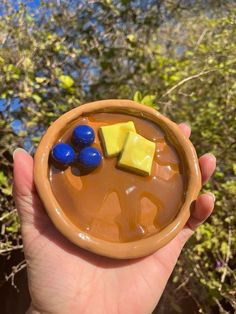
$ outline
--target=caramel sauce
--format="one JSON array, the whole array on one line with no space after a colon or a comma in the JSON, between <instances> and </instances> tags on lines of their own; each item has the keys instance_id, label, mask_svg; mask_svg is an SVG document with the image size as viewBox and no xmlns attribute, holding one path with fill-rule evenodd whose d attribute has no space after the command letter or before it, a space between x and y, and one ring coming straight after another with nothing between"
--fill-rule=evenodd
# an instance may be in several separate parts
<instances>
[{"instance_id":1,"label":"caramel sauce","mask_svg":"<svg viewBox=\"0 0 236 314\"><path fill-rule=\"evenodd\" d=\"M116 168L118 156L110 159L104 157L100 167L89 173L83 173L79 166L75 164L63 170L58 168L51 162L49 176L54 195L67 217L81 230L98 238L113 242L128 242L148 237L153 234L158 232L167 225L175 218L183 203L185 195L184 186L184 175L181 161L175 149L170 143L161 129L153 122L130 115L110 113L97 113L84 117L79 117L77 121L69 126L62 136L57 141L71 143L71 135L74 128L77 124L89 124L96 131L94 146L104 153L98 134L98 130L100 126L129 121L133 121L139 134L156 143L156 148L151 175L145 177Z\"/></svg>"}]
</instances>

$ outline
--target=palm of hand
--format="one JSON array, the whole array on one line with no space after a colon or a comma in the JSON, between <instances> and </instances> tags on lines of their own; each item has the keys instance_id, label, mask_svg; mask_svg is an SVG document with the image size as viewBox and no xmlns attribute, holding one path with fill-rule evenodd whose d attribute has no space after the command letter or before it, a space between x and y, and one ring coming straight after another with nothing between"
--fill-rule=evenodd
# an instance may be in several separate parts
<instances>
[{"instance_id":1,"label":"palm of hand","mask_svg":"<svg viewBox=\"0 0 236 314\"><path fill-rule=\"evenodd\" d=\"M92 254L75 246L66 239L55 229L47 215L38 196L33 183L33 159L25 152L19 151L14 157L14 195L22 226L22 235L24 243L24 250L27 263L29 289L32 300L32 306L31 310L40 313L97 313L150 313L158 302L183 246L192 233L195 227L208 217L213 208L214 202L210 195L204 194L197 199L194 211L186 227L167 245L152 255L145 258L127 261L114 260ZM207 180L215 168L215 159L204 154L199 160L202 173L203 181ZM182 128L188 136L190 132L184 124Z\"/></svg>"},{"instance_id":2,"label":"palm of hand","mask_svg":"<svg viewBox=\"0 0 236 314\"><path fill-rule=\"evenodd\" d=\"M148 257L131 261L116 261L98 256L77 248L63 237L54 227L43 209L40 201L37 195L34 195L35 211L35 217L32 216L33 224L26 224L22 230L24 239L26 261L29 261L28 275L30 279L29 282L33 305L40 311L45 312L50 312L53 308L53 313L76 313L76 309L80 309L82 313L92 313L94 308L100 309L95 312L102 313L111 312L107 309L113 309L114 312L129 313L147 313L152 311L157 301L157 294L160 295L166 283L166 279L169 275L178 256L179 248L183 243L181 243L181 238L178 238L178 243L173 243L154 254ZM192 231L185 230L186 235ZM44 304L44 308L41 308L41 304Z\"/></svg>"}]
</instances>

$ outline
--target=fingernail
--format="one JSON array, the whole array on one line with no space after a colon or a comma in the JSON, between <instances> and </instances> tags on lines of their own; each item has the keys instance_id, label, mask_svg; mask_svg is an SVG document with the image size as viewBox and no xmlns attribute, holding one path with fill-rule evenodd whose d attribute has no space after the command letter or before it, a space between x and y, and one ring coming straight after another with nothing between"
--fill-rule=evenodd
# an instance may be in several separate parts
<instances>
[{"instance_id":1,"label":"fingernail","mask_svg":"<svg viewBox=\"0 0 236 314\"><path fill-rule=\"evenodd\" d=\"M215 195L213 193L209 192L205 193L210 196L213 200L214 203L215 201Z\"/></svg>"},{"instance_id":2,"label":"fingernail","mask_svg":"<svg viewBox=\"0 0 236 314\"><path fill-rule=\"evenodd\" d=\"M21 148L16 148L13 152L13 160L14 158L16 154L16 153L21 151L22 152L27 153L27 151L25 149Z\"/></svg>"},{"instance_id":3,"label":"fingernail","mask_svg":"<svg viewBox=\"0 0 236 314\"><path fill-rule=\"evenodd\" d=\"M216 156L215 158L214 154L210 153L205 154L207 155L212 159L215 161L216 161Z\"/></svg>"}]
</instances>

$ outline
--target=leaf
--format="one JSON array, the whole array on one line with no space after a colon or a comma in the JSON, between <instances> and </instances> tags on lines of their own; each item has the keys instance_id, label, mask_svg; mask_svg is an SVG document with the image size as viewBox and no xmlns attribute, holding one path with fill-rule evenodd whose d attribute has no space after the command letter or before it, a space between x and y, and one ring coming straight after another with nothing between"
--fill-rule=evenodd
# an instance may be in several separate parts
<instances>
[{"instance_id":1,"label":"leaf","mask_svg":"<svg viewBox=\"0 0 236 314\"><path fill-rule=\"evenodd\" d=\"M27 70L32 69L33 64L30 58L29 57L25 57L23 61L23 65Z\"/></svg>"},{"instance_id":2,"label":"leaf","mask_svg":"<svg viewBox=\"0 0 236 314\"><path fill-rule=\"evenodd\" d=\"M25 18L28 23L29 23L33 22L33 18L30 14L26 14Z\"/></svg>"},{"instance_id":3,"label":"leaf","mask_svg":"<svg viewBox=\"0 0 236 314\"><path fill-rule=\"evenodd\" d=\"M179 280L179 279L178 275L175 275L172 280L173 283L177 283Z\"/></svg>"},{"instance_id":4,"label":"leaf","mask_svg":"<svg viewBox=\"0 0 236 314\"><path fill-rule=\"evenodd\" d=\"M11 74L20 75L21 72L20 69L13 64L8 64L10 65L5 65L3 68L6 73L11 73L9 74L13 75Z\"/></svg>"},{"instance_id":5,"label":"leaf","mask_svg":"<svg viewBox=\"0 0 236 314\"><path fill-rule=\"evenodd\" d=\"M32 97L34 99L36 103L40 103L42 99L38 94L33 94Z\"/></svg>"},{"instance_id":6,"label":"leaf","mask_svg":"<svg viewBox=\"0 0 236 314\"><path fill-rule=\"evenodd\" d=\"M235 176L236 174L236 163L233 163L233 170Z\"/></svg>"},{"instance_id":7,"label":"leaf","mask_svg":"<svg viewBox=\"0 0 236 314\"><path fill-rule=\"evenodd\" d=\"M12 187L10 186L6 188L1 188L2 193L6 195L11 195L12 193Z\"/></svg>"},{"instance_id":8,"label":"leaf","mask_svg":"<svg viewBox=\"0 0 236 314\"><path fill-rule=\"evenodd\" d=\"M227 241L226 243L225 241L221 243L220 250L221 251L223 255L226 255L228 250L228 246Z\"/></svg>"},{"instance_id":9,"label":"leaf","mask_svg":"<svg viewBox=\"0 0 236 314\"><path fill-rule=\"evenodd\" d=\"M74 81L72 77L67 75L61 75L59 78L60 84L63 88L68 89L72 87L74 85Z\"/></svg>"},{"instance_id":10,"label":"leaf","mask_svg":"<svg viewBox=\"0 0 236 314\"><path fill-rule=\"evenodd\" d=\"M35 137L37 136L33 137L32 136L31 140L36 143L38 143L39 142L41 137Z\"/></svg>"},{"instance_id":11,"label":"leaf","mask_svg":"<svg viewBox=\"0 0 236 314\"><path fill-rule=\"evenodd\" d=\"M8 186L8 180L4 173L1 171L0 172L0 186L4 186L4 187Z\"/></svg>"},{"instance_id":12,"label":"leaf","mask_svg":"<svg viewBox=\"0 0 236 314\"><path fill-rule=\"evenodd\" d=\"M145 96L142 100L141 103L151 107L155 107L154 100L155 102L156 96L154 95L149 95Z\"/></svg>"},{"instance_id":13,"label":"leaf","mask_svg":"<svg viewBox=\"0 0 236 314\"><path fill-rule=\"evenodd\" d=\"M7 176L1 171L0 172L0 189L3 194L7 195L11 195L12 191L11 185L9 185Z\"/></svg>"},{"instance_id":14,"label":"leaf","mask_svg":"<svg viewBox=\"0 0 236 314\"><path fill-rule=\"evenodd\" d=\"M137 39L135 35L134 34L130 34L126 36L128 37L127 38L129 42L134 43L138 40Z\"/></svg>"},{"instance_id":15,"label":"leaf","mask_svg":"<svg viewBox=\"0 0 236 314\"><path fill-rule=\"evenodd\" d=\"M45 77L35 77L35 81L38 83L42 83L46 81L48 79Z\"/></svg>"},{"instance_id":16,"label":"leaf","mask_svg":"<svg viewBox=\"0 0 236 314\"><path fill-rule=\"evenodd\" d=\"M136 91L134 95L133 100L136 102L141 103L142 99L142 95L140 91Z\"/></svg>"},{"instance_id":17,"label":"leaf","mask_svg":"<svg viewBox=\"0 0 236 314\"><path fill-rule=\"evenodd\" d=\"M236 182L233 178L232 180L229 180L222 184L222 188L223 186L225 190L229 193L235 196L236 196Z\"/></svg>"}]
</instances>

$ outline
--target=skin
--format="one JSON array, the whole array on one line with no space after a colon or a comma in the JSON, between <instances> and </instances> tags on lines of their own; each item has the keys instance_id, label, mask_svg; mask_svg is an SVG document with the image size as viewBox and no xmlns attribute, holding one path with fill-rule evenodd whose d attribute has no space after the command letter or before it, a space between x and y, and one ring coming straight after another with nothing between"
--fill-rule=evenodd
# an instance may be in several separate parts
<instances>
[{"instance_id":1,"label":"skin","mask_svg":"<svg viewBox=\"0 0 236 314\"><path fill-rule=\"evenodd\" d=\"M196 201L189 220L183 230L167 245L150 256L134 260L114 260L95 255L77 247L71 243L58 232L52 224L45 211L33 183L33 159L28 153L21 149L17 149L14 153L14 198L21 222L21 229L24 246L25 257L27 262L28 282L31 298L31 305L27 313L61 314L76 313L104 313L133 313L137 314L152 313L162 294L184 245L196 228L208 218L214 208L214 195L210 193L200 195ZM210 154L205 154L199 158L203 184L208 180L214 171L216 163L215 157ZM185 136L190 137L191 129L187 124L179 124Z\"/></svg>"}]
</instances>

